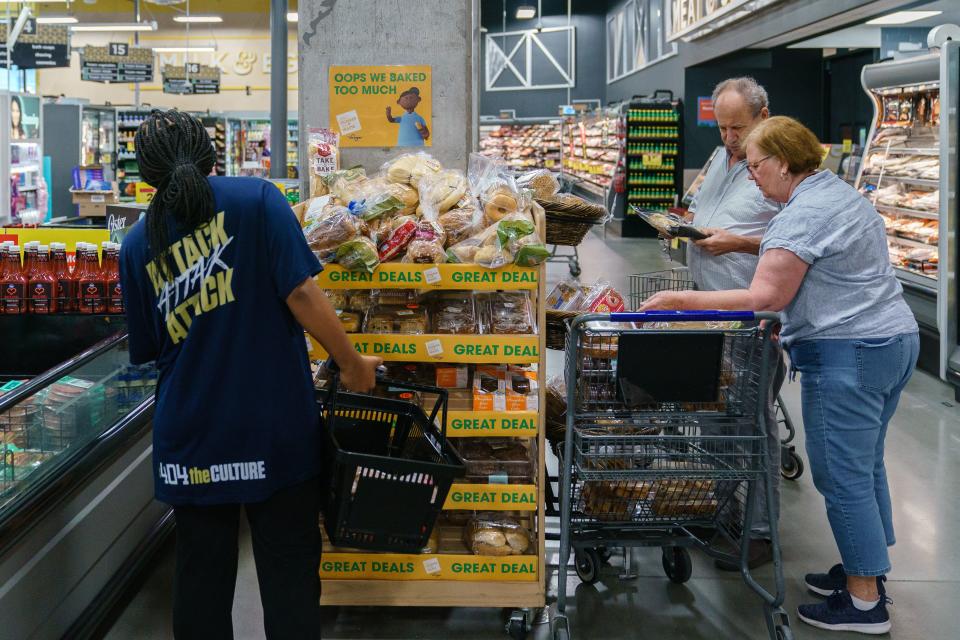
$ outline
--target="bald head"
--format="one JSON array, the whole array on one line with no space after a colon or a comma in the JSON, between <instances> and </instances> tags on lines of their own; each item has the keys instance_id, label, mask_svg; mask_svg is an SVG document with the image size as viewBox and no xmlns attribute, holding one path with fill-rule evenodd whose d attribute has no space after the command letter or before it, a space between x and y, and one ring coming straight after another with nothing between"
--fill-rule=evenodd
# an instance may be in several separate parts
<instances>
[{"instance_id":1,"label":"bald head","mask_svg":"<svg viewBox=\"0 0 960 640\"><path fill-rule=\"evenodd\" d=\"M723 144L731 155L738 160L746 156L742 144L753 128L769 116L766 91L751 78L735 78L719 83L713 92L714 112Z\"/></svg>"}]
</instances>

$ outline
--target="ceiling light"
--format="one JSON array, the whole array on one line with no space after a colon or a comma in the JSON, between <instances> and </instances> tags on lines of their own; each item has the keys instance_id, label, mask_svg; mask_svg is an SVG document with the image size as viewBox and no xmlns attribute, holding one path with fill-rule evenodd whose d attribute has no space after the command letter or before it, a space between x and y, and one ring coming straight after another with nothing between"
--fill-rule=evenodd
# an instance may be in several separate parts
<instances>
[{"instance_id":1,"label":"ceiling light","mask_svg":"<svg viewBox=\"0 0 960 640\"><path fill-rule=\"evenodd\" d=\"M131 32L156 31L157 27L156 22L134 22L130 23L91 23L77 24L70 27L71 31L76 32Z\"/></svg>"},{"instance_id":2,"label":"ceiling light","mask_svg":"<svg viewBox=\"0 0 960 640\"><path fill-rule=\"evenodd\" d=\"M211 46L186 46L182 47L152 47L152 50L157 53L212 53L216 52L216 48Z\"/></svg>"},{"instance_id":3,"label":"ceiling light","mask_svg":"<svg viewBox=\"0 0 960 640\"><path fill-rule=\"evenodd\" d=\"M290 22L298 22L298 12L288 12L287 15L287 21Z\"/></svg>"},{"instance_id":4,"label":"ceiling light","mask_svg":"<svg viewBox=\"0 0 960 640\"><path fill-rule=\"evenodd\" d=\"M223 21L222 17L214 15L185 15L181 16L174 16L173 21L180 23L222 23Z\"/></svg>"},{"instance_id":5,"label":"ceiling light","mask_svg":"<svg viewBox=\"0 0 960 640\"><path fill-rule=\"evenodd\" d=\"M528 5L522 5L517 8L516 15L516 19L533 19L536 15L536 8L532 6Z\"/></svg>"},{"instance_id":6,"label":"ceiling light","mask_svg":"<svg viewBox=\"0 0 960 640\"><path fill-rule=\"evenodd\" d=\"M900 11L870 20L865 24L876 25L896 25L905 24L942 14L942 11Z\"/></svg>"},{"instance_id":7,"label":"ceiling light","mask_svg":"<svg viewBox=\"0 0 960 640\"><path fill-rule=\"evenodd\" d=\"M79 21L75 16L41 16L36 19L37 24L64 25L77 24Z\"/></svg>"}]
</instances>

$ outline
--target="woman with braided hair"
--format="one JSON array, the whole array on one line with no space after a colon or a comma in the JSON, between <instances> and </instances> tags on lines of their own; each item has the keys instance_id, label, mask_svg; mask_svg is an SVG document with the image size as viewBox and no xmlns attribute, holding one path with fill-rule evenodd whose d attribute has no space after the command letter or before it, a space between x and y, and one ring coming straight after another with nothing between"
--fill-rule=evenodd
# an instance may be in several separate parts
<instances>
[{"instance_id":1,"label":"woman with braided hair","mask_svg":"<svg viewBox=\"0 0 960 640\"><path fill-rule=\"evenodd\" d=\"M173 616L175 638L212 640L232 637L232 605L237 572L239 516L243 505L250 527L268 639L319 639L320 484L319 425L303 331L307 330L339 362L343 386L359 393L372 389L380 359L359 355L350 343L331 305L313 278L321 269L284 197L271 183L256 178L208 177L216 158L209 136L199 120L182 112L154 110L136 132L135 145L142 178L157 190L144 219L130 230L121 248L121 278L128 321L130 361L135 364L155 361L159 374L153 423L156 498L174 507L177 540Z\"/></svg>"}]
</instances>

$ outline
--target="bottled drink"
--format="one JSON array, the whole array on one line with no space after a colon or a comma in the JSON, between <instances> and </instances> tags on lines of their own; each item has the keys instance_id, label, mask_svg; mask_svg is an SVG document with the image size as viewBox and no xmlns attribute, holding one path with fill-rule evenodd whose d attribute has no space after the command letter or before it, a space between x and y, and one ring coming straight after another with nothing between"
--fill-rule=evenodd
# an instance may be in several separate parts
<instances>
[{"instance_id":1,"label":"bottled drink","mask_svg":"<svg viewBox=\"0 0 960 640\"><path fill-rule=\"evenodd\" d=\"M27 312L25 298L27 283L20 261L20 246L12 245L8 249L4 258L5 266L3 280L0 284L0 288L3 310L4 314L17 315Z\"/></svg>"},{"instance_id":2,"label":"bottled drink","mask_svg":"<svg viewBox=\"0 0 960 640\"><path fill-rule=\"evenodd\" d=\"M29 305L30 312L36 314L50 314L56 312L55 279L51 269L49 247L45 245L41 245L36 248L33 267L28 279L28 288L30 292Z\"/></svg>"},{"instance_id":3,"label":"bottled drink","mask_svg":"<svg viewBox=\"0 0 960 640\"><path fill-rule=\"evenodd\" d=\"M122 286L120 281L119 266L119 253L120 245L116 243L107 243L107 247L104 254L104 262L102 270L104 281L104 289L106 297L106 312L112 314L122 314L124 310L122 292Z\"/></svg>"}]
</instances>

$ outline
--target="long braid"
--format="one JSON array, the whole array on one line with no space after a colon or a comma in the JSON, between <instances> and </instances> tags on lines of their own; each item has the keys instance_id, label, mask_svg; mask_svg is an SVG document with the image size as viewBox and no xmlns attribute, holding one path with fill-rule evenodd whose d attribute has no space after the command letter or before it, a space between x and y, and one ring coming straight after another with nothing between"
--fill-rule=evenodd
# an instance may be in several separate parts
<instances>
[{"instance_id":1,"label":"long braid","mask_svg":"<svg viewBox=\"0 0 960 640\"><path fill-rule=\"evenodd\" d=\"M171 217L178 230L185 231L195 228L210 220L215 212L214 196L207 179L217 159L209 135L199 119L174 109L169 111L153 110L138 129L135 138L136 155L142 179L157 190L146 214L147 235L151 254L164 278L170 278L173 273L169 248L169 228Z\"/></svg>"}]
</instances>

